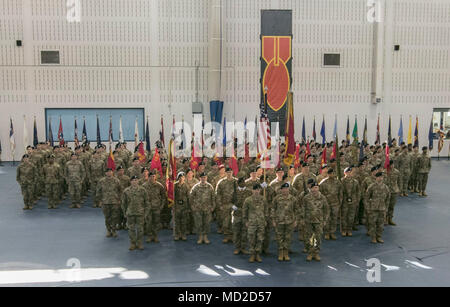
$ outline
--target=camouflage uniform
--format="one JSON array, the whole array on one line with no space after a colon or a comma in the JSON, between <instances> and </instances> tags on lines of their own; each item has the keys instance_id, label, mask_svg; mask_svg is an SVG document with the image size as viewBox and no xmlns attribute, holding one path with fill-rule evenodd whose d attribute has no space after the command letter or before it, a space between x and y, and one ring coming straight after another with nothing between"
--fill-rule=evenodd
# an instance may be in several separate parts
<instances>
[{"instance_id":1,"label":"camouflage uniform","mask_svg":"<svg viewBox=\"0 0 450 307\"><path fill-rule=\"evenodd\" d=\"M236 178L229 179L226 177L218 182L216 189L216 202L217 210L219 215L218 218L220 218L222 222L222 230L224 235L227 242L231 240L232 234L231 211L235 201L237 186L237 182Z\"/></svg>"},{"instance_id":2,"label":"camouflage uniform","mask_svg":"<svg viewBox=\"0 0 450 307\"><path fill-rule=\"evenodd\" d=\"M164 205L166 205L167 199L166 192L164 186L160 183L158 181L152 182L149 180L142 185L148 193L150 206L146 217L145 224L145 231L148 238L147 242L150 242L153 238L155 242L159 242L157 237L158 233L161 228L161 211Z\"/></svg>"},{"instance_id":3,"label":"camouflage uniform","mask_svg":"<svg viewBox=\"0 0 450 307\"><path fill-rule=\"evenodd\" d=\"M354 225L355 217L359 205L361 194L360 187L358 181L352 177L344 177L342 180L343 192L342 215L341 213L342 232L348 235L352 230Z\"/></svg>"},{"instance_id":4,"label":"camouflage uniform","mask_svg":"<svg viewBox=\"0 0 450 307\"><path fill-rule=\"evenodd\" d=\"M200 236L207 235L210 230L211 216L213 211L215 207L215 193L213 188L211 184L207 183L202 183L200 182L194 186L190 192L190 198L189 200L194 217L195 228L195 232Z\"/></svg>"},{"instance_id":5,"label":"camouflage uniform","mask_svg":"<svg viewBox=\"0 0 450 307\"><path fill-rule=\"evenodd\" d=\"M305 219L305 245L308 255L314 256L318 254L320 250L322 234L326 217L328 204L327 203L326 197L319 192L316 194L310 191L302 200L303 208Z\"/></svg>"},{"instance_id":6,"label":"camouflage uniform","mask_svg":"<svg viewBox=\"0 0 450 307\"><path fill-rule=\"evenodd\" d=\"M410 179L409 183L410 189L413 192L419 192L418 185L418 160L420 156L421 155L417 152L412 152L411 155L411 159L412 167Z\"/></svg>"},{"instance_id":7,"label":"camouflage uniform","mask_svg":"<svg viewBox=\"0 0 450 307\"><path fill-rule=\"evenodd\" d=\"M130 181L130 177L129 177L126 175L119 175L118 173L117 178L119 180L121 187L122 194L119 196L122 197L123 192L126 188L130 186L131 182ZM126 226L126 217L121 209L120 211L119 209L119 229L127 227Z\"/></svg>"},{"instance_id":8,"label":"camouflage uniform","mask_svg":"<svg viewBox=\"0 0 450 307\"><path fill-rule=\"evenodd\" d=\"M291 245L292 234L296 223L296 211L297 201L295 197L289 194L285 195L283 192L274 198L271 208L271 219L275 225L274 224L279 253L284 251L284 257L286 258Z\"/></svg>"},{"instance_id":9,"label":"camouflage uniform","mask_svg":"<svg viewBox=\"0 0 450 307\"><path fill-rule=\"evenodd\" d=\"M249 249L249 253L253 255L261 253L264 236L265 227L267 223L267 219L269 215L269 207L263 196L258 194L259 195L253 195L245 199L242 212L243 224L248 225L247 232L247 240Z\"/></svg>"},{"instance_id":10,"label":"camouflage uniform","mask_svg":"<svg viewBox=\"0 0 450 307\"><path fill-rule=\"evenodd\" d=\"M95 195L97 188L97 184L100 179L104 176L106 168L106 166L103 160L99 157L97 158L93 158L91 159L90 168L90 180L91 190ZM94 207L99 207L99 203L97 198L94 198Z\"/></svg>"},{"instance_id":11,"label":"camouflage uniform","mask_svg":"<svg viewBox=\"0 0 450 307\"><path fill-rule=\"evenodd\" d=\"M189 200L189 190L188 185L184 182L182 185L178 180L174 185L174 192L175 198L173 211L174 209L175 233L175 240L181 238L186 241L187 227L189 216L188 211L189 203L188 198Z\"/></svg>"},{"instance_id":12,"label":"camouflage uniform","mask_svg":"<svg viewBox=\"0 0 450 307\"><path fill-rule=\"evenodd\" d=\"M122 189L120 182L117 178L105 176L97 183L96 190L96 197L97 201L101 203L103 212L105 217L105 225L108 232L108 237L111 233L115 236L116 227L119 223L120 212L119 214Z\"/></svg>"},{"instance_id":13,"label":"camouflage uniform","mask_svg":"<svg viewBox=\"0 0 450 307\"><path fill-rule=\"evenodd\" d=\"M384 183L380 182L375 182L369 186L365 194L365 202L367 213L367 219L368 233L373 241L380 239L382 235L384 227L386 209L389 204L390 194L389 189Z\"/></svg>"},{"instance_id":14,"label":"camouflage uniform","mask_svg":"<svg viewBox=\"0 0 450 307\"><path fill-rule=\"evenodd\" d=\"M417 178L418 178L417 182L419 193L425 193L425 191L428 179L428 175L430 171L431 167L431 158L427 155L429 154L420 154L417 160Z\"/></svg>"},{"instance_id":15,"label":"camouflage uniform","mask_svg":"<svg viewBox=\"0 0 450 307\"><path fill-rule=\"evenodd\" d=\"M60 195L60 179L62 176L62 170L60 166L56 163L49 163L44 166L43 171L45 180L46 188L46 194L48 198L48 209L56 208Z\"/></svg>"},{"instance_id":16,"label":"camouflage uniform","mask_svg":"<svg viewBox=\"0 0 450 307\"><path fill-rule=\"evenodd\" d=\"M16 171L16 180L20 185L22 193L25 206L24 209L32 209L33 205L34 197L35 178L37 174L35 166L31 162L21 162Z\"/></svg>"},{"instance_id":17,"label":"camouflage uniform","mask_svg":"<svg viewBox=\"0 0 450 307\"><path fill-rule=\"evenodd\" d=\"M145 217L149 209L150 205L147 192L144 187L137 185L139 186L131 186L125 189L122 195L122 199L121 204L122 210L127 218L127 222L128 232L132 247L133 247L137 244L142 246L142 242L144 234L144 223Z\"/></svg>"},{"instance_id":18,"label":"camouflage uniform","mask_svg":"<svg viewBox=\"0 0 450 307\"><path fill-rule=\"evenodd\" d=\"M131 167L127 169L126 173L130 178L134 176L137 176L140 180L142 176L142 167L138 165L139 166L131 166Z\"/></svg>"},{"instance_id":19,"label":"camouflage uniform","mask_svg":"<svg viewBox=\"0 0 450 307\"><path fill-rule=\"evenodd\" d=\"M246 254L247 238L247 228L245 225L243 218L243 207L245 199L246 199L252 195L251 191L248 187L244 186L238 186L236 193L236 198L237 200L235 205L237 208L237 210L233 211L233 220L232 224L233 232L233 240L235 247L235 249L240 251Z\"/></svg>"},{"instance_id":20,"label":"camouflage uniform","mask_svg":"<svg viewBox=\"0 0 450 307\"><path fill-rule=\"evenodd\" d=\"M327 199L328 207L327 218L325 222L325 227L324 232L327 239L327 234L333 238L335 231L336 233L338 219L339 217L342 204L343 196L343 190L342 183L335 177L333 178L329 177L320 183L320 191Z\"/></svg>"},{"instance_id":21,"label":"camouflage uniform","mask_svg":"<svg viewBox=\"0 0 450 307\"><path fill-rule=\"evenodd\" d=\"M66 163L65 173L65 177L67 182L72 203L71 208L76 207L80 207L81 202L82 190L82 184L86 174L84 167L80 161L77 160L73 161L71 160Z\"/></svg>"},{"instance_id":22,"label":"camouflage uniform","mask_svg":"<svg viewBox=\"0 0 450 307\"><path fill-rule=\"evenodd\" d=\"M401 175L400 171L395 168L391 168L387 173L387 176L384 177L385 182L384 182L389 188L390 192L390 196L388 205L386 215L385 223L391 223L393 218L395 203L396 205L397 198L400 192L400 188L402 185L401 179Z\"/></svg>"},{"instance_id":23,"label":"camouflage uniform","mask_svg":"<svg viewBox=\"0 0 450 307\"><path fill-rule=\"evenodd\" d=\"M397 164L396 168L400 171L401 175L402 186L398 187L400 188L400 193L404 194L405 196L408 192L408 186L409 180L411 176L411 171L413 167L412 163L412 159L411 155L406 151L408 150L404 150L401 154L401 156L402 164L400 168Z\"/></svg>"},{"instance_id":24,"label":"camouflage uniform","mask_svg":"<svg viewBox=\"0 0 450 307\"><path fill-rule=\"evenodd\" d=\"M34 201L38 200L44 193L45 186L44 185L44 177L37 174L35 180L33 184L34 186L34 190L33 197ZM43 156L39 151L35 150L30 157L30 161L35 167L38 172L42 171L43 165Z\"/></svg>"},{"instance_id":25,"label":"camouflage uniform","mask_svg":"<svg viewBox=\"0 0 450 307\"><path fill-rule=\"evenodd\" d=\"M189 204L186 212L189 217L189 219L188 217L186 228L187 234L193 234L195 226L193 213ZM194 185L195 185L200 181L194 177L190 180L186 177L185 181L187 185L189 193ZM189 198L188 201L189 203Z\"/></svg>"}]
</instances>

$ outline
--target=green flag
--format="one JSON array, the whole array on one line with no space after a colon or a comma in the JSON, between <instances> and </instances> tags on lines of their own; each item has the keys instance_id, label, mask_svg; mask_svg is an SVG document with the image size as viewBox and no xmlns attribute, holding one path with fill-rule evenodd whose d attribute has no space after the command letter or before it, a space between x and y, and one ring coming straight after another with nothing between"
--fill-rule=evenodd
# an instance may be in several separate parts
<instances>
[{"instance_id":1,"label":"green flag","mask_svg":"<svg viewBox=\"0 0 450 307\"><path fill-rule=\"evenodd\" d=\"M355 115L355 122L353 130L352 137L354 138L354 142L358 142L358 131L357 122L357 118Z\"/></svg>"}]
</instances>

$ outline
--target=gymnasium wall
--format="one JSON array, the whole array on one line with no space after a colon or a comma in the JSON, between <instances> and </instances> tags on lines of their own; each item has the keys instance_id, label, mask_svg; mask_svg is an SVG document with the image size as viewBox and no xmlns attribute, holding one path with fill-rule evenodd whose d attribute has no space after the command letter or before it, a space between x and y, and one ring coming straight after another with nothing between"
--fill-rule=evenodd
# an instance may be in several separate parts
<instances>
[{"instance_id":1,"label":"gymnasium wall","mask_svg":"<svg viewBox=\"0 0 450 307\"><path fill-rule=\"evenodd\" d=\"M8 141L9 129L9 116L13 118L17 148L15 160L22 156L23 114L27 119L28 134L31 142L33 119L36 115L40 141L45 137L45 108L143 108L150 121L151 140L157 140L160 126L160 115L164 116L166 139L170 131L173 113L179 121L183 115L188 123L191 119L191 104L195 99L195 65L199 65L199 100L204 103L205 118L209 120L208 91L208 37L209 0L81 0L81 22L68 23L66 0L0 0L0 124L0 135L3 147L2 160L11 160ZM419 115L420 145L426 145L432 107L450 107L450 0L387 0L387 14L385 22L386 51L383 75L384 101L377 105L370 104L373 38L373 25L366 20L368 9L366 0L222 0L222 98L225 102L224 116L242 121L247 114L252 120L258 112L259 95L260 9L293 9L293 82L296 135L300 136L301 117L305 115L308 134L311 135L312 119L316 115L316 126L319 133L323 113L326 119L327 137L332 135L335 114L339 113L339 135L344 137L347 114L353 129L354 115L358 116L359 133L361 138L364 116L368 117L370 142L374 140L377 114L381 113L381 138L386 139L388 114L393 116L393 136L397 134L400 113L404 116L404 134L407 135L407 119L409 115ZM342 68L322 68L321 58L324 51L342 52ZM61 65L40 65L40 51L46 49L60 49ZM393 44L400 44L400 51L393 52ZM15 42L22 39L23 47L16 47ZM446 155L447 145L441 154Z\"/></svg>"}]
</instances>

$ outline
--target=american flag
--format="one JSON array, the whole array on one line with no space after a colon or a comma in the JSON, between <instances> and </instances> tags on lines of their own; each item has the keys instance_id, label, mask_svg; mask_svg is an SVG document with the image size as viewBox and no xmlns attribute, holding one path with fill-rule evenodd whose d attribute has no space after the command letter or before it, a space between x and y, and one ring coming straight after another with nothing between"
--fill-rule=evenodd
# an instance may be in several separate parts
<instances>
[{"instance_id":1,"label":"american flag","mask_svg":"<svg viewBox=\"0 0 450 307\"><path fill-rule=\"evenodd\" d=\"M78 132L77 123L77 119L75 116L74 129L74 138L75 146L78 147L79 145Z\"/></svg>"},{"instance_id":2,"label":"american flag","mask_svg":"<svg viewBox=\"0 0 450 307\"><path fill-rule=\"evenodd\" d=\"M264 160L267 160L267 150L270 149L271 145L270 132L270 128L267 110L267 88L265 88L264 100L260 105L260 122L258 130L258 151L260 159L264 158Z\"/></svg>"}]
</instances>

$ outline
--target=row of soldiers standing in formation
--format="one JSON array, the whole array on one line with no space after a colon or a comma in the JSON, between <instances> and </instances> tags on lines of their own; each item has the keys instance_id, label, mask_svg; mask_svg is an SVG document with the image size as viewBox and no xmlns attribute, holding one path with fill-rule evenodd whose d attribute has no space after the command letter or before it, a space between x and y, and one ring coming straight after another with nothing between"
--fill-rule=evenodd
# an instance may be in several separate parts
<instances>
[{"instance_id":1,"label":"row of soldiers standing in formation","mask_svg":"<svg viewBox=\"0 0 450 307\"><path fill-rule=\"evenodd\" d=\"M30 146L17 169L17 180L21 186L25 205L24 209L32 209L37 200L44 195L48 197L48 208L55 209L68 191L72 202L71 208L80 208L82 200L86 198L90 189L93 193L94 207L102 207L108 237L116 237L118 229L128 228L131 243L130 250L143 249L143 238L147 235L147 242L158 242L158 232L163 228L169 228L173 213L174 240L187 240L187 235L196 233L198 237L197 244L210 243L208 237L211 221L216 220L218 233L224 234L223 243L233 242L235 246L234 254L250 254L250 262L261 261L260 255L268 252L273 229L278 246L278 261L288 260L293 230L298 230L298 239L304 243L307 260L320 260L319 254L322 235L327 240L335 240L338 225L342 236L351 236L358 224L365 224L372 243L383 242L381 237L385 223L394 225L393 216L397 196L407 196L409 191L424 196L431 163L426 147L419 154L417 146L396 145L394 139L388 169L383 168L385 156L384 145L367 145L364 149L364 158L359 160L359 148L357 144L340 146L338 156L341 169L337 170L338 162L330 157L332 144L322 145L311 141L309 153L302 143L300 153L301 166L297 168L283 163L277 168L262 169L258 160L254 158L249 161L239 158L239 173L233 177L233 170L224 166L229 164L229 158L225 158L220 166L216 161L204 157L197 170L190 170L190 158L179 158L177 162L178 176L175 185L175 199L172 209L169 209L164 177L141 164L137 149L133 155L124 144L118 144L114 153L116 171L107 168L108 152L103 144L93 149L87 144L77 147L73 153L67 146L51 147L43 142L35 148ZM167 166L165 151L158 142L164 174ZM327 164L321 164L321 151L327 147ZM151 160L154 151L147 154L147 161ZM342 179L337 178L338 172L345 173Z\"/></svg>"}]
</instances>

